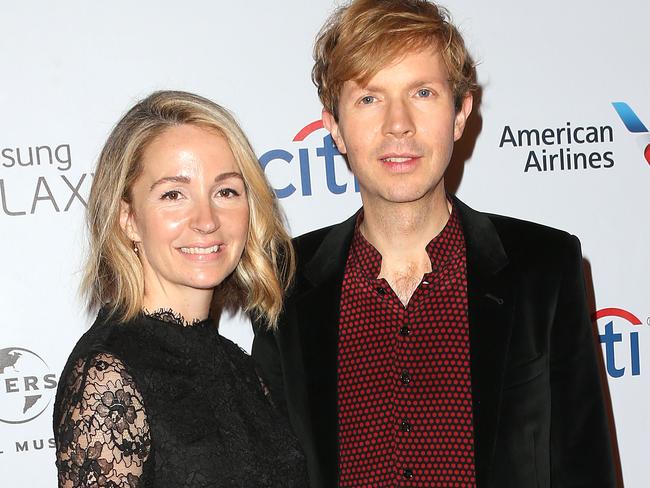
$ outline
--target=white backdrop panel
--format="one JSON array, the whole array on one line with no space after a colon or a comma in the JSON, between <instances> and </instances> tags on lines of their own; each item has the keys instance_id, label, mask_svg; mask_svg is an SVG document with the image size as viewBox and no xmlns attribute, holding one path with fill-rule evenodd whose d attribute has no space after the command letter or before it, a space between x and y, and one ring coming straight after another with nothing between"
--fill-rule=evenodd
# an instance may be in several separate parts
<instances>
[{"instance_id":1,"label":"white backdrop panel","mask_svg":"<svg viewBox=\"0 0 650 488\"><path fill-rule=\"evenodd\" d=\"M83 212L97 155L114 122L137 100L156 89L182 89L202 94L233 110L249 135L272 184L278 191L293 235L342 220L360 206L353 179L322 128L313 130L298 141L294 136L320 117L320 106L309 78L313 37L335 4L330 0L220 3L214 2L87 2L81 0L62 2L15 2L2 4L0 103L0 250L2 325L0 332L0 484L8 487L55 486L54 452L51 441L51 409L55 383L70 350L91 321L76 293L84 250ZM609 384L625 487L644 488L650 485L650 471L645 456L650 423L642 410L650 390L650 306L648 302L650 162L644 156L650 132L630 132L611 104L625 101L647 127L650 122L649 68L645 60L649 4L641 0L623 2L615 9L604 1L543 2L449 0L447 4L478 62L481 99L447 182L467 203L477 208L534 220L570 231L581 238L593 311L602 311L597 322ZM249 350L252 336L245 317L224 319L221 331ZM578 138L597 132L594 142L558 140L557 129L569 127ZM577 169L561 169L560 158L580 153ZM513 145L522 129L534 144ZM551 129L555 135L542 138L543 129ZM535 129L542 140L534 145Z\"/></svg>"}]
</instances>

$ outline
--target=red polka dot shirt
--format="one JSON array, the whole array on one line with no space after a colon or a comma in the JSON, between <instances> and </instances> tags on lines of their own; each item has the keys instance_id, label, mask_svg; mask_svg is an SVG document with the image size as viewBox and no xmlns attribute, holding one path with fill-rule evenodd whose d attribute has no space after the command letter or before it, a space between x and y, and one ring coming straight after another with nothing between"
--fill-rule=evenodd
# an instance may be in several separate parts
<instances>
[{"instance_id":1,"label":"red polka dot shirt","mask_svg":"<svg viewBox=\"0 0 650 488\"><path fill-rule=\"evenodd\" d=\"M457 212L453 210L450 219L440 234L431 241L426 248L431 260L432 272L425 275L405 308L386 280L377 278L381 268L381 255L362 235L358 227L364 215L359 216L346 266L342 289L339 340L338 375L339 433L339 470L341 487L449 487L470 488L476 487L473 442L472 406L465 242Z\"/></svg>"}]
</instances>

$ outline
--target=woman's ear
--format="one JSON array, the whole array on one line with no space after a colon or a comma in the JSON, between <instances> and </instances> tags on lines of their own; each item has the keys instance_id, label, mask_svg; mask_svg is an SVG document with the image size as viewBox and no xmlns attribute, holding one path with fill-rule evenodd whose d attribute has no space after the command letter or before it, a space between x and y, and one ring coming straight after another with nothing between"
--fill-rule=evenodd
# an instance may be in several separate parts
<instances>
[{"instance_id":1,"label":"woman's ear","mask_svg":"<svg viewBox=\"0 0 650 488\"><path fill-rule=\"evenodd\" d=\"M120 226L127 238L134 242L140 242L141 240L140 236L138 232L137 226L134 220L134 216L131 205L127 202L125 200L121 200L120 205Z\"/></svg>"}]
</instances>

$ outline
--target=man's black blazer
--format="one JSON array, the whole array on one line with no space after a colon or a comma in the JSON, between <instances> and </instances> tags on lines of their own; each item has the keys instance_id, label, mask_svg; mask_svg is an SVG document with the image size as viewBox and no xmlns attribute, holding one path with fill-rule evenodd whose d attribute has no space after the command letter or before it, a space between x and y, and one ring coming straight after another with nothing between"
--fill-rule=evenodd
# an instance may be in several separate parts
<instances>
[{"instance_id":1,"label":"man's black blazer","mask_svg":"<svg viewBox=\"0 0 650 488\"><path fill-rule=\"evenodd\" d=\"M520 220L476 212L454 198L466 238L472 386L477 484L479 488L614 488L615 475L594 338L586 304L579 239L564 232ZM295 284L286 301L277 331L271 333L258 323L252 353L277 405L289 418L307 456L312 488L336 488L338 475L337 400L337 340L341 287L355 220L355 216L340 224L312 232L293 240L299 261Z\"/></svg>"}]
</instances>

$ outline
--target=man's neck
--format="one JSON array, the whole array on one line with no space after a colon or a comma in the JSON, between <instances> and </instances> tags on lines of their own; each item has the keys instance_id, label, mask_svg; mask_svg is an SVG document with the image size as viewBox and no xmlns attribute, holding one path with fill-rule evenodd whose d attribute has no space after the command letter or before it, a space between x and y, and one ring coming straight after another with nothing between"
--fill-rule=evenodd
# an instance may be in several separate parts
<instances>
[{"instance_id":1,"label":"man's neck","mask_svg":"<svg viewBox=\"0 0 650 488\"><path fill-rule=\"evenodd\" d=\"M364 202L364 218L360 229L365 238L378 250L382 257L382 264L379 277L387 280L405 307L425 273L431 272L431 262L426 250L428 243L441 232L449 219L451 208L444 192L440 192L440 196L423 199L413 202L396 204L391 202Z\"/></svg>"},{"instance_id":2,"label":"man's neck","mask_svg":"<svg viewBox=\"0 0 650 488\"><path fill-rule=\"evenodd\" d=\"M364 219L361 225L361 231L364 236L380 253L384 259L389 256L397 256L415 254L426 249L427 244L442 231L448 221L451 210L451 205L447 200L444 192L440 192L440 196L421 199L415 202L397 203L380 201L364 202Z\"/></svg>"}]
</instances>

